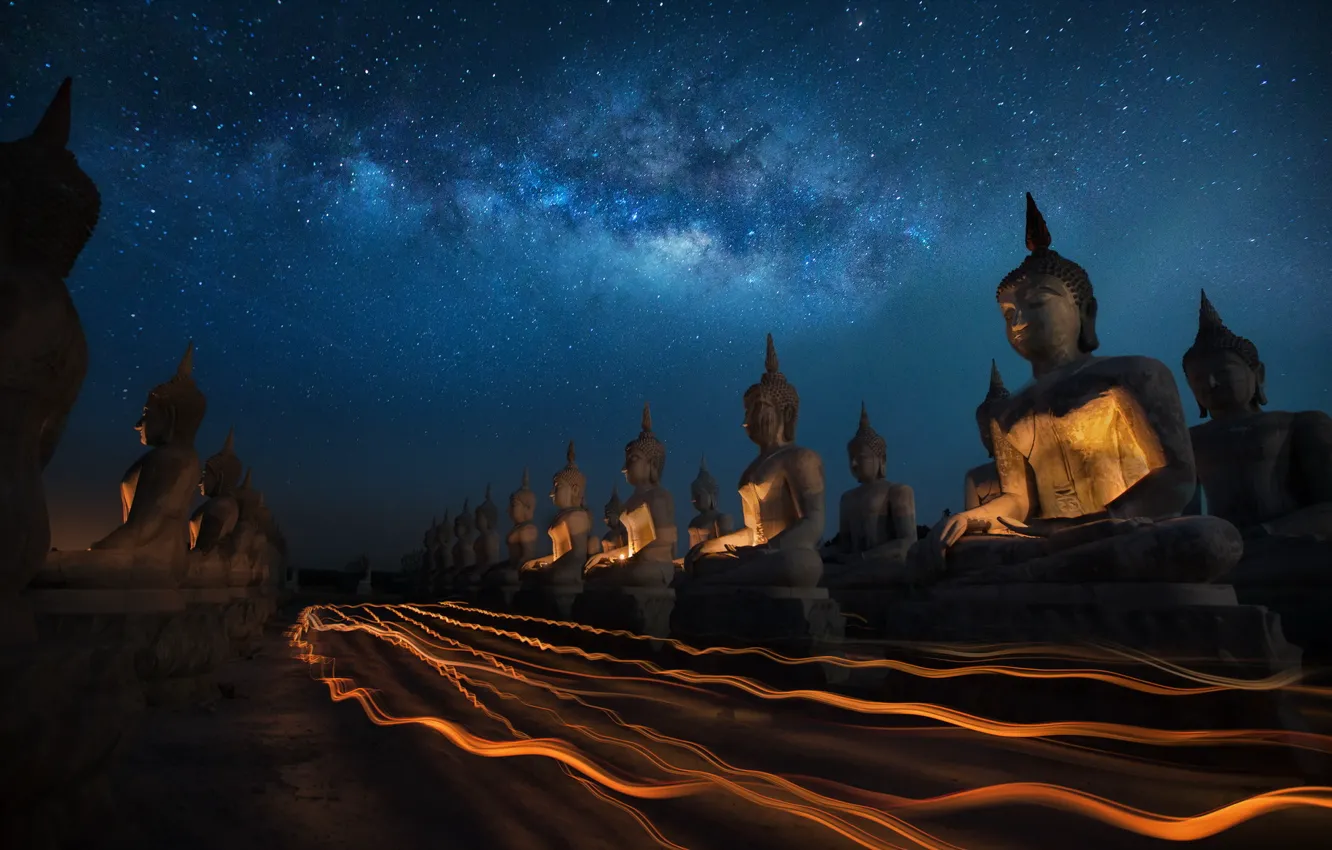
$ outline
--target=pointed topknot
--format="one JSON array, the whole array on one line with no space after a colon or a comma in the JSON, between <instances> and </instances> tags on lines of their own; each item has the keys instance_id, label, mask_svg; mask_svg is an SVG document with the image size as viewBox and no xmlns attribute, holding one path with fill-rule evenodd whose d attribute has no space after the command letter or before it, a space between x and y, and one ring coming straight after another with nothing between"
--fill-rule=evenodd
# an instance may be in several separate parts
<instances>
[{"instance_id":1,"label":"pointed topknot","mask_svg":"<svg viewBox=\"0 0 1332 850\"><path fill-rule=\"evenodd\" d=\"M779 362L774 343L772 334L768 332L766 340L766 346L765 369L767 373L774 374L779 372Z\"/></svg>"},{"instance_id":2,"label":"pointed topknot","mask_svg":"<svg viewBox=\"0 0 1332 850\"><path fill-rule=\"evenodd\" d=\"M570 468L577 468L575 445L574 441L571 439L568 445L566 455L567 463Z\"/></svg>"},{"instance_id":3,"label":"pointed topknot","mask_svg":"<svg viewBox=\"0 0 1332 850\"><path fill-rule=\"evenodd\" d=\"M224 443L223 452L232 453L234 452L234 425L230 428Z\"/></svg>"},{"instance_id":4,"label":"pointed topknot","mask_svg":"<svg viewBox=\"0 0 1332 850\"><path fill-rule=\"evenodd\" d=\"M1034 252L1048 250L1052 242L1052 238L1047 225L1030 192L1026 196L1026 246L1029 251Z\"/></svg>"},{"instance_id":5,"label":"pointed topknot","mask_svg":"<svg viewBox=\"0 0 1332 850\"><path fill-rule=\"evenodd\" d=\"M465 515L469 513L470 509L470 500L466 497L461 511L461 515Z\"/></svg>"},{"instance_id":6,"label":"pointed topknot","mask_svg":"<svg viewBox=\"0 0 1332 850\"><path fill-rule=\"evenodd\" d=\"M700 457L700 472L709 472L706 460L706 455L702 454Z\"/></svg>"},{"instance_id":7,"label":"pointed topknot","mask_svg":"<svg viewBox=\"0 0 1332 850\"><path fill-rule=\"evenodd\" d=\"M528 467L524 467L521 484L521 489L529 489L530 483L530 476Z\"/></svg>"},{"instance_id":8,"label":"pointed topknot","mask_svg":"<svg viewBox=\"0 0 1332 850\"><path fill-rule=\"evenodd\" d=\"M859 424L861 428L870 428L870 420L867 411L866 403L862 400L862 408L861 408Z\"/></svg>"},{"instance_id":9,"label":"pointed topknot","mask_svg":"<svg viewBox=\"0 0 1332 850\"><path fill-rule=\"evenodd\" d=\"M650 404L646 401L643 408L641 424L641 431L649 433L652 431L652 420L650 408Z\"/></svg>"},{"instance_id":10,"label":"pointed topknot","mask_svg":"<svg viewBox=\"0 0 1332 850\"><path fill-rule=\"evenodd\" d=\"M71 93L72 79L66 77L31 135L32 139L46 146L62 149L67 148L71 124Z\"/></svg>"},{"instance_id":11,"label":"pointed topknot","mask_svg":"<svg viewBox=\"0 0 1332 850\"><path fill-rule=\"evenodd\" d=\"M486 486L484 496L485 500L491 500L491 483L488 482Z\"/></svg>"},{"instance_id":12,"label":"pointed topknot","mask_svg":"<svg viewBox=\"0 0 1332 850\"><path fill-rule=\"evenodd\" d=\"M1201 290L1199 317L1199 329L1216 330L1224 329L1225 325L1218 312L1207 296L1205 290Z\"/></svg>"},{"instance_id":13,"label":"pointed topknot","mask_svg":"<svg viewBox=\"0 0 1332 850\"><path fill-rule=\"evenodd\" d=\"M188 344L185 352L178 365L176 376L183 378L190 378L192 373L194 349L192 339Z\"/></svg>"},{"instance_id":14,"label":"pointed topknot","mask_svg":"<svg viewBox=\"0 0 1332 850\"><path fill-rule=\"evenodd\" d=\"M450 512L446 509L442 519L440 525L447 528L450 524Z\"/></svg>"},{"instance_id":15,"label":"pointed topknot","mask_svg":"<svg viewBox=\"0 0 1332 850\"><path fill-rule=\"evenodd\" d=\"M250 489L252 480L252 468L247 468L240 487L244 489Z\"/></svg>"},{"instance_id":16,"label":"pointed topknot","mask_svg":"<svg viewBox=\"0 0 1332 850\"><path fill-rule=\"evenodd\" d=\"M997 367L996 361L992 359L992 365L988 390L986 400L991 401L1005 399L1009 397L1009 392L1004 385L1002 377Z\"/></svg>"}]
</instances>

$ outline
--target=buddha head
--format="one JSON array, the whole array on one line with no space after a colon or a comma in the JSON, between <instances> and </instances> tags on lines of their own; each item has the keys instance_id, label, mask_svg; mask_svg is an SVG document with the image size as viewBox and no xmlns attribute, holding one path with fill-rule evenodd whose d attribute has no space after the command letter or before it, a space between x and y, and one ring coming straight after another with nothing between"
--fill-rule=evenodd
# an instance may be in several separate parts
<instances>
[{"instance_id":1,"label":"buddha head","mask_svg":"<svg viewBox=\"0 0 1332 850\"><path fill-rule=\"evenodd\" d=\"M483 502L478 506L477 511L485 514L488 522L487 529L493 529L498 527L498 521L499 517L497 505L494 502L491 495L491 486L488 482L486 488ZM478 522L478 529L480 529L480 523Z\"/></svg>"},{"instance_id":2,"label":"buddha head","mask_svg":"<svg viewBox=\"0 0 1332 850\"><path fill-rule=\"evenodd\" d=\"M750 439L761 448L771 448L794 441L799 411L799 397L795 387L788 382L780 371L772 335L768 334L764 374L759 383L751 386L744 394L745 416L744 425Z\"/></svg>"},{"instance_id":3,"label":"buddha head","mask_svg":"<svg viewBox=\"0 0 1332 850\"><path fill-rule=\"evenodd\" d=\"M441 545L446 545L452 541L454 536L454 524L450 522L449 510L446 510L442 520L435 529L437 542Z\"/></svg>"},{"instance_id":4,"label":"buddha head","mask_svg":"<svg viewBox=\"0 0 1332 850\"><path fill-rule=\"evenodd\" d=\"M1205 419L1210 415L1219 418L1258 411L1267 401L1265 394L1265 368L1255 344L1229 330L1203 291L1201 298L1198 330L1193 344L1183 356L1183 368L1189 385L1199 406L1199 416Z\"/></svg>"},{"instance_id":5,"label":"buddha head","mask_svg":"<svg viewBox=\"0 0 1332 850\"><path fill-rule=\"evenodd\" d=\"M574 442L571 440L568 445L566 456L567 460L566 466L553 476L550 497L558 509L563 510L584 506L586 478L577 466Z\"/></svg>"},{"instance_id":6,"label":"buddha head","mask_svg":"<svg viewBox=\"0 0 1332 850\"><path fill-rule=\"evenodd\" d=\"M618 487L613 487L612 493L609 500L605 505L603 511L603 519L608 529L614 530L622 525L621 516L623 509L622 503L618 494Z\"/></svg>"},{"instance_id":7,"label":"buddha head","mask_svg":"<svg viewBox=\"0 0 1332 850\"><path fill-rule=\"evenodd\" d=\"M625 465L622 471L628 482L636 487L655 485L659 483L664 466L666 451L664 444L653 435L650 406L645 402L642 414L640 435L625 446Z\"/></svg>"},{"instance_id":8,"label":"buddha head","mask_svg":"<svg viewBox=\"0 0 1332 850\"><path fill-rule=\"evenodd\" d=\"M983 402L977 407L975 415L982 442L989 457L994 458L993 435L991 425L1010 396L1009 392L1004 385L1001 375L993 359L988 392Z\"/></svg>"},{"instance_id":9,"label":"buddha head","mask_svg":"<svg viewBox=\"0 0 1332 850\"><path fill-rule=\"evenodd\" d=\"M423 548L430 550L436 548L438 541L438 521L433 517L430 525L423 535Z\"/></svg>"},{"instance_id":10,"label":"buddha head","mask_svg":"<svg viewBox=\"0 0 1332 850\"><path fill-rule=\"evenodd\" d=\"M475 527L478 532L483 535L490 531L494 526L491 519L491 514L484 503L475 508Z\"/></svg>"},{"instance_id":11,"label":"buddha head","mask_svg":"<svg viewBox=\"0 0 1332 850\"><path fill-rule=\"evenodd\" d=\"M234 427L229 431L222 449L205 461L200 488L201 494L208 497L230 495L238 484L243 469L242 463L234 452Z\"/></svg>"},{"instance_id":12,"label":"buddha head","mask_svg":"<svg viewBox=\"0 0 1332 850\"><path fill-rule=\"evenodd\" d=\"M1095 327L1097 305L1088 275L1081 266L1050 249L1051 234L1032 196L1028 192L1026 214L1026 243L1030 254L1021 265L1006 275L997 290L996 297L1005 320L1008 340L1016 352L1033 365L1064 363L1095 350L1099 345Z\"/></svg>"},{"instance_id":13,"label":"buddha head","mask_svg":"<svg viewBox=\"0 0 1332 850\"><path fill-rule=\"evenodd\" d=\"M536 506L536 495L530 488L530 479L528 471L525 467L520 489L511 494L509 502L509 516L514 525L520 525L531 522L535 514Z\"/></svg>"},{"instance_id":14,"label":"buddha head","mask_svg":"<svg viewBox=\"0 0 1332 850\"><path fill-rule=\"evenodd\" d=\"M691 502L699 513L705 513L716 509L718 490L718 483L708 469L705 457L701 457L698 475L691 484Z\"/></svg>"},{"instance_id":15,"label":"buddha head","mask_svg":"<svg viewBox=\"0 0 1332 850\"><path fill-rule=\"evenodd\" d=\"M0 266L18 265L42 270L63 279L68 276L77 257L92 234L100 216L100 195L93 181L81 170L73 153L67 150L71 123L71 79L65 78L34 131L27 138L0 144Z\"/></svg>"},{"instance_id":16,"label":"buddha head","mask_svg":"<svg viewBox=\"0 0 1332 850\"><path fill-rule=\"evenodd\" d=\"M886 467L886 440L871 427L866 407L863 401L858 430L847 445L850 469L856 480L862 484L884 479Z\"/></svg>"},{"instance_id":17,"label":"buddha head","mask_svg":"<svg viewBox=\"0 0 1332 850\"><path fill-rule=\"evenodd\" d=\"M470 500L465 499L464 504L460 513L454 522L454 531L456 536L461 538L470 534L472 530L472 513L470 507Z\"/></svg>"},{"instance_id":18,"label":"buddha head","mask_svg":"<svg viewBox=\"0 0 1332 850\"><path fill-rule=\"evenodd\" d=\"M134 428L139 432L143 445L160 446L175 442L191 445L206 411L206 400L192 379L193 346L191 342L180 362L174 377L151 390L144 406L142 416Z\"/></svg>"}]
</instances>

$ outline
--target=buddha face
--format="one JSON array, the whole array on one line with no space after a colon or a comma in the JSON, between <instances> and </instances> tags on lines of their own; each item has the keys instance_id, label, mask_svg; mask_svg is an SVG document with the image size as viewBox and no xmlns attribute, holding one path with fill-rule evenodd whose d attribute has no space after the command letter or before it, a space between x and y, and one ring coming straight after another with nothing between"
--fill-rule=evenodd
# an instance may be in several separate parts
<instances>
[{"instance_id":1,"label":"buddha face","mask_svg":"<svg viewBox=\"0 0 1332 850\"><path fill-rule=\"evenodd\" d=\"M867 446L861 446L849 454L850 471L855 479L861 483L866 483L883 478L885 464L884 459L878 456Z\"/></svg>"},{"instance_id":2,"label":"buddha face","mask_svg":"<svg viewBox=\"0 0 1332 850\"><path fill-rule=\"evenodd\" d=\"M751 441L761 448L768 448L779 444L783 436L783 424L780 411L765 399L755 395L746 405L746 416L743 424Z\"/></svg>"},{"instance_id":3,"label":"buddha face","mask_svg":"<svg viewBox=\"0 0 1332 850\"><path fill-rule=\"evenodd\" d=\"M700 488L695 488L692 492L692 503L699 513L705 513L715 508L715 495L710 491Z\"/></svg>"},{"instance_id":4,"label":"buddha face","mask_svg":"<svg viewBox=\"0 0 1332 850\"><path fill-rule=\"evenodd\" d=\"M1258 411L1263 368L1253 369L1235 352L1223 350L1210 350L1191 357L1185 368L1186 378L1200 409L1217 418Z\"/></svg>"},{"instance_id":5,"label":"buddha face","mask_svg":"<svg viewBox=\"0 0 1332 850\"><path fill-rule=\"evenodd\" d=\"M200 485L200 491L201 495L208 497L214 496L219 492L221 483L221 478L211 466L205 465L202 473Z\"/></svg>"},{"instance_id":6,"label":"buddha face","mask_svg":"<svg viewBox=\"0 0 1332 850\"><path fill-rule=\"evenodd\" d=\"M519 525L531 522L534 514L534 505L530 504L527 500L516 496L510 498L509 509L509 517L514 524Z\"/></svg>"},{"instance_id":7,"label":"buddha face","mask_svg":"<svg viewBox=\"0 0 1332 850\"><path fill-rule=\"evenodd\" d=\"M483 533L489 530L489 519L486 513L478 510L475 519L475 526L478 531Z\"/></svg>"},{"instance_id":8,"label":"buddha face","mask_svg":"<svg viewBox=\"0 0 1332 850\"><path fill-rule=\"evenodd\" d=\"M160 446L169 442L171 438L173 429L173 418L171 410L168 406L150 398L144 407L141 417L136 424L135 429L140 434L141 444L149 446Z\"/></svg>"},{"instance_id":9,"label":"buddha face","mask_svg":"<svg viewBox=\"0 0 1332 850\"><path fill-rule=\"evenodd\" d=\"M626 453L625 465L622 471L628 483L636 487L649 485L654 483L654 471L650 462L643 451L634 448Z\"/></svg>"},{"instance_id":10,"label":"buddha face","mask_svg":"<svg viewBox=\"0 0 1332 850\"><path fill-rule=\"evenodd\" d=\"M460 537L466 534L469 530L469 524L467 520L464 516L459 516L454 523L454 530L456 535Z\"/></svg>"},{"instance_id":11,"label":"buddha face","mask_svg":"<svg viewBox=\"0 0 1332 850\"><path fill-rule=\"evenodd\" d=\"M581 494L580 489L570 482L560 481L553 486L550 497L557 508L563 510L577 507L581 502Z\"/></svg>"},{"instance_id":12,"label":"buddha face","mask_svg":"<svg viewBox=\"0 0 1332 850\"><path fill-rule=\"evenodd\" d=\"M999 297L999 305L1005 320L1008 342L1018 354L1032 364L1070 360L1081 351L1080 340L1086 310L1080 307L1065 283L1052 275L1032 274L1004 290Z\"/></svg>"}]
</instances>

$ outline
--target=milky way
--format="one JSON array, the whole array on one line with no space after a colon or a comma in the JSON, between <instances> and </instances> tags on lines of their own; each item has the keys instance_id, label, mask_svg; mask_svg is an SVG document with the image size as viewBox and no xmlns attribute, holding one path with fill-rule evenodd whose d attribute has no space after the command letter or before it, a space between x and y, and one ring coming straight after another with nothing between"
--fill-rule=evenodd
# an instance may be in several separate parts
<instances>
[{"instance_id":1,"label":"milky way","mask_svg":"<svg viewBox=\"0 0 1332 850\"><path fill-rule=\"evenodd\" d=\"M835 4L314 2L99 3L18 0L1 7L4 138L26 134L63 76L75 77L74 150L103 193L103 219L69 283L90 339L93 366L50 479L57 544L83 545L115 522L117 477L138 451L131 428L146 390L166 376L189 338L197 342L196 374L211 403L199 447L208 454L234 421L240 451L286 527L299 561L347 560L364 548L387 564L415 544L428 520L493 482L502 496L529 464L538 482L562 465L564 440L577 438L595 506L608 495L645 398L672 453L666 480L682 503L701 451L727 486L749 459L738 396L762 369L763 333L775 333L784 371L803 393L800 441L824 453L832 496L850 484L844 453L862 397L890 446L890 476L914 485L923 523L960 501L962 472L983 457L971 417L994 356L1014 386L1027 377L1002 338L993 286L1022 257L1021 192L1042 202L1059 250L1087 265L1100 298L1104 352L1153 354L1175 367L1194 333L1198 288L1204 284L1231 325L1262 348L1274 407L1329 407L1332 225L1325 4L1132 5L1113 2Z\"/></svg>"}]
</instances>

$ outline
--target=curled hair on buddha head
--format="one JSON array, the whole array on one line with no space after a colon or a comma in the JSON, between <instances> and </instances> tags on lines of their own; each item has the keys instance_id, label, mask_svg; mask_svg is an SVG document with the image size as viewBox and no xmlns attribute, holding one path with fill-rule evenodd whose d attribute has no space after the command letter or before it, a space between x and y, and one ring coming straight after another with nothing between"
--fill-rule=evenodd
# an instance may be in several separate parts
<instances>
[{"instance_id":1,"label":"curled hair on buddha head","mask_svg":"<svg viewBox=\"0 0 1332 850\"><path fill-rule=\"evenodd\" d=\"M691 484L691 496L696 500L703 495L717 496L719 487L718 482L708 469L705 456L701 456L698 474Z\"/></svg>"},{"instance_id":2,"label":"curled hair on buddha head","mask_svg":"<svg viewBox=\"0 0 1332 850\"><path fill-rule=\"evenodd\" d=\"M535 492L530 489L530 479L529 470L525 467L524 469L520 488L510 495L510 501L511 505L522 505L528 508L529 511L535 511L537 502Z\"/></svg>"},{"instance_id":3,"label":"curled hair on buddha head","mask_svg":"<svg viewBox=\"0 0 1332 850\"><path fill-rule=\"evenodd\" d=\"M1257 407L1267 405L1265 394L1263 368L1257 347L1253 342L1232 332L1225 324L1203 290L1200 297L1199 325L1194 342L1183 356L1183 367L1187 375L1191 362L1208 353L1220 352L1231 353L1237 356L1256 374L1256 391L1251 403ZM1199 404L1200 417L1206 419L1210 413Z\"/></svg>"},{"instance_id":4,"label":"curled hair on buddha head","mask_svg":"<svg viewBox=\"0 0 1332 850\"><path fill-rule=\"evenodd\" d=\"M874 430L871 424L865 403L862 401L858 430L847 444L848 455L854 456L863 448L867 448L873 456L877 458L881 464L886 464L886 442L883 437Z\"/></svg>"},{"instance_id":5,"label":"curled hair on buddha head","mask_svg":"<svg viewBox=\"0 0 1332 850\"><path fill-rule=\"evenodd\" d=\"M788 440L795 441L799 410L799 395L794 386L788 382L779 369L779 363L772 335L768 333L766 343L765 372L758 383L748 388L743 396L746 407L755 399L764 401L773 407L782 418L785 425L785 435Z\"/></svg>"},{"instance_id":6,"label":"curled hair on buddha head","mask_svg":"<svg viewBox=\"0 0 1332 850\"><path fill-rule=\"evenodd\" d=\"M1005 276L996 290L996 298L1001 298L1003 293L1036 274L1048 275L1057 278L1065 284L1083 316L1078 342L1080 351L1091 353L1099 347L1095 326L1097 305L1088 273L1080 265L1051 249L1052 239L1049 229L1031 194L1027 192L1025 236L1027 249L1031 252L1020 265Z\"/></svg>"},{"instance_id":7,"label":"curled hair on buddha head","mask_svg":"<svg viewBox=\"0 0 1332 850\"><path fill-rule=\"evenodd\" d=\"M569 485L574 489L578 499L577 504L585 507L586 477L579 469L576 462L575 441L570 440L566 453L567 462L565 467L558 471L552 478L552 487L556 488L562 483Z\"/></svg>"},{"instance_id":8,"label":"curled hair on buddha head","mask_svg":"<svg viewBox=\"0 0 1332 850\"><path fill-rule=\"evenodd\" d=\"M647 461L652 472L651 479L653 484L659 483L664 467L666 456L666 449L663 443L653 435L651 413L649 404L645 402L641 417L641 430L639 436L625 446L626 462L630 453L636 450L642 452Z\"/></svg>"}]
</instances>

